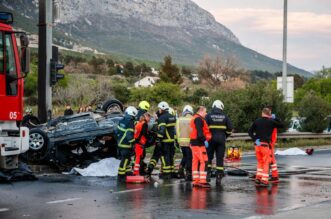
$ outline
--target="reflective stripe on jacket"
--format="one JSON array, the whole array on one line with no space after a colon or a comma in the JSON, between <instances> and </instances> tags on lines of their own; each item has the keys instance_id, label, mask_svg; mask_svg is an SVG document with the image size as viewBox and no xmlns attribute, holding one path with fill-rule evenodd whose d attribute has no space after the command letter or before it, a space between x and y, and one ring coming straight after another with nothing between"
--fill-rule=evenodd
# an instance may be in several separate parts
<instances>
[{"instance_id":1,"label":"reflective stripe on jacket","mask_svg":"<svg viewBox=\"0 0 331 219\"><path fill-rule=\"evenodd\" d=\"M180 117L177 119L176 126L176 132L177 140L180 146L183 147L188 147L190 144L190 135L191 129L190 124L192 117L192 115L188 114L184 117Z\"/></svg>"},{"instance_id":2,"label":"reflective stripe on jacket","mask_svg":"<svg viewBox=\"0 0 331 219\"><path fill-rule=\"evenodd\" d=\"M129 117L124 117L119 123L117 127L117 137L118 147L123 148L132 148L132 144L133 144L135 140L134 137L134 120Z\"/></svg>"},{"instance_id":3,"label":"reflective stripe on jacket","mask_svg":"<svg viewBox=\"0 0 331 219\"><path fill-rule=\"evenodd\" d=\"M176 132L175 128L176 124L176 117L172 115L167 111L163 112L158 119L158 130L157 137L162 140L160 141L167 143L176 141L175 140L176 136Z\"/></svg>"}]
</instances>

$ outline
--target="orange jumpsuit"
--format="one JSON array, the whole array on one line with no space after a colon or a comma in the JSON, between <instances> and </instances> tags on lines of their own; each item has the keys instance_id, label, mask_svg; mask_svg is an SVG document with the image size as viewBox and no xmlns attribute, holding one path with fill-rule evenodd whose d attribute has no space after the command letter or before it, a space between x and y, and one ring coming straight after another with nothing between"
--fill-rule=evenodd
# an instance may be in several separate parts
<instances>
[{"instance_id":1,"label":"orange jumpsuit","mask_svg":"<svg viewBox=\"0 0 331 219\"><path fill-rule=\"evenodd\" d=\"M204 118L197 114L195 115L194 115L190 123L191 130L192 130L190 134L190 142L192 153L192 174L193 184L197 185L201 183L202 184L207 183L207 169L208 157L206 149L204 142L210 140L211 138L211 134L209 130L208 126Z\"/></svg>"},{"instance_id":2,"label":"orange jumpsuit","mask_svg":"<svg viewBox=\"0 0 331 219\"><path fill-rule=\"evenodd\" d=\"M139 175L140 171L140 166L144 152L144 148L147 141L148 126L145 120L141 121L140 121L136 124L135 129L134 137L136 142L135 147L135 158L136 156L135 162L133 175Z\"/></svg>"},{"instance_id":3,"label":"orange jumpsuit","mask_svg":"<svg viewBox=\"0 0 331 219\"><path fill-rule=\"evenodd\" d=\"M272 177L277 178L279 177L278 169L276 160L275 155L275 146L277 139L277 129L276 127L273 131L271 138L271 140L270 147L271 145L270 152L270 161L271 167Z\"/></svg>"}]
</instances>

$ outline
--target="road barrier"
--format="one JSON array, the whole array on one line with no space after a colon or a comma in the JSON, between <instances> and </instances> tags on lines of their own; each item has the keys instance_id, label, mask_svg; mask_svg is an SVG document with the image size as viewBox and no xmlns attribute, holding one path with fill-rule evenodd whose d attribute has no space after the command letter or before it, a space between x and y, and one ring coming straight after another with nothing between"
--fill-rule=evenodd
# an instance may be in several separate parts
<instances>
[{"instance_id":1,"label":"road barrier","mask_svg":"<svg viewBox=\"0 0 331 219\"><path fill-rule=\"evenodd\" d=\"M285 132L286 133L282 133L278 134L278 138L281 139L310 139L327 138L331 138L331 133L319 133L303 132L299 132L295 133ZM251 139L247 133L233 133L227 140L231 141L238 140L249 140Z\"/></svg>"}]
</instances>

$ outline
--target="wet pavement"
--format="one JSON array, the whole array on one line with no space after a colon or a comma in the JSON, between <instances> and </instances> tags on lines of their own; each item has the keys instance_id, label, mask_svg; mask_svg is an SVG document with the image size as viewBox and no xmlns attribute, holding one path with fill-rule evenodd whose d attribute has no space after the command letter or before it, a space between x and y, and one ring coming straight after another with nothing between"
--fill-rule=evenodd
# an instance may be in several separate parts
<instances>
[{"instance_id":1,"label":"wet pavement","mask_svg":"<svg viewBox=\"0 0 331 219\"><path fill-rule=\"evenodd\" d=\"M152 218L259 218L272 216L274 218L321 218L331 218L328 214L331 204L331 150L316 151L313 156L287 156L277 157L282 177L281 182L268 188L257 188L251 180L246 177L228 176L224 178L222 187L216 187L213 179L212 188L208 190L191 188L191 184L178 179L167 182L155 178L154 182L145 185L133 184L117 185L116 179L108 177L103 178L74 176L54 174L39 176L39 181L27 182L18 182L11 184L0 184L0 219L36 218ZM245 156L238 167L248 170L254 170L256 161L254 156Z\"/></svg>"}]
</instances>

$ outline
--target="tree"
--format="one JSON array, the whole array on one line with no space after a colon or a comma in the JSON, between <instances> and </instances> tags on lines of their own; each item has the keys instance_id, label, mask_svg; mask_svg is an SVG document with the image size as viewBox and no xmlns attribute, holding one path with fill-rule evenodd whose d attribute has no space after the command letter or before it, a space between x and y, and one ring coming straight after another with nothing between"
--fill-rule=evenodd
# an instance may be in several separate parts
<instances>
[{"instance_id":1,"label":"tree","mask_svg":"<svg viewBox=\"0 0 331 219\"><path fill-rule=\"evenodd\" d=\"M294 90L295 90L302 87L303 86L305 82L305 78L297 74L295 74L293 75L294 79Z\"/></svg>"},{"instance_id":2,"label":"tree","mask_svg":"<svg viewBox=\"0 0 331 219\"><path fill-rule=\"evenodd\" d=\"M172 64L172 60L171 56L167 56L165 57L164 58L164 64L161 65L160 74L159 74L161 81L168 83L181 84L182 82L182 77L179 72L179 68L174 64Z\"/></svg>"},{"instance_id":3,"label":"tree","mask_svg":"<svg viewBox=\"0 0 331 219\"><path fill-rule=\"evenodd\" d=\"M115 97L123 103L127 103L130 98L130 90L127 88L128 87L122 84L118 84L116 85L112 88L112 92L113 91Z\"/></svg>"},{"instance_id":4,"label":"tree","mask_svg":"<svg viewBox=\"0 0 331 219\"><path fill-rule=\"evenodd\" d=\"M283 97L282 93L271 86L271 84L265 81L261 81L257 83L249 85L247 88L238 90L230 91L224 91L218 92L211 96L210 101L210 107L214 100L219 99L223 102L225 107L224 109L230 118L235 128L236 132L247 132L253 121L261 116L261 111L264 106L272 106L272 110L275 115L283 121L286 127L288 126L291 117L291 113L290 106L283 102Z\"/></svg>"},{"instance_id":5,"label":"tree","mask_svg":"<svg viewBox=\"0 0 331 219\"><path fill-rule=\"evenodd\" d=\"M111 59L107 59L106 63L109 68L113 68L115 64L113 60Z\"/></svg>"},{"instance_id":6,"label":"tree","mask_svg":"<svg viewBox=\"0 0 331 219\"><path fill-rule=\"evenodd\" d=\"M181 90L179 86L175 84L160 82L162 83L157 83L155 86L146 88L135 88L131 90L130 100L133 102L138 102L141 100L146 100L150 102L158 103L162 101L166 101L167 102L171 105L178 106L182 101L182 94Z\"/></svg>"},{"instance_id":7,"label":"tree","mask_svg":"<svg viewBox=\"0 0 331 219\"><path fill-rule=\"evenodd\" d=\"M206 55L200 63L198 68L198 72L201 78L208 82L211 86L215 87L221 85L222 82L238 76L240 73L240 71L238 67L234 58L232 57L226 57L224 58L220 56L218 56L214 59L213 59Z\"/></svg>"},{"instance_id":8,"label":"tree","mask_svg":"<svg viewBox=\"0 0 331 219\"><path fill-rule=\"evenodd\" d=\"M320 71L316 73L316 76L320 78L331 78L331 68L327 68L323 66L322 69L321 71L320 69Z\"/></svg>"},{"instance_id":9,"label":"tree","mask_svg":"<svg viewBox=\"0 0 331 219\"><path fill-rule=\"evenodd\" d=\"M91 60L88 63L93 67L94 71L94 73L98 74L99 73L102 71L102 66L105 62L105 60L101 58L96 58L98 57L93 56Z\"/></svg>"},{"instance_id":10,"label":"tree","mask_svg":"<svg viewBox=\"0 0 331 219\"><path fill-rule=\"evenodd\" d=\"M295 102L297 106L305 96L310 93L314 91L315 95L319 96L325 100L331 107L331 78L319 78L315 78L309 79L302 87L296 90L295 95Z\"/></svg>"},{"instance_id":11,"label":"tree","mask_svg":"<svg viewBox=\"0 0 331 219\"><path fill-rule=\"evenodd\" d=\"M302 99L299 104L298 110L299 116L303 118L303 123L302 125L303 131L316 132L316 133L323 132L323 130L327 128L328 124L328 116L330 112L331 108L329 104L319 96L314 93L315 92L311 92L306 95Z\"/></svg>"},{"instance_id":12,"label":"tree","mask_svg":"<svg viewBox=\"0 0 331 219\"><path fill-rule=\"evenodd\" d=\"M181 70L182 75L189 77L190 77L192 73L192 69L191 69L188 67L183 66Z\"/></svg>"},{"instance_id":13,"label":"tree","mask_svg":"<svg viewBox=\"0 0 331 219\"><path fill-rule=\"evenodd\" d=\"M133 75L134 73L134 66L132 62L126 62L124 66L124 73L126 76Z\"/></svg>"}]
</instances>

